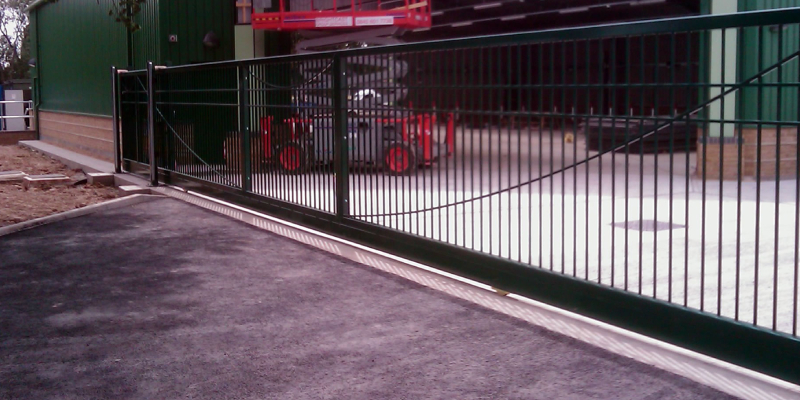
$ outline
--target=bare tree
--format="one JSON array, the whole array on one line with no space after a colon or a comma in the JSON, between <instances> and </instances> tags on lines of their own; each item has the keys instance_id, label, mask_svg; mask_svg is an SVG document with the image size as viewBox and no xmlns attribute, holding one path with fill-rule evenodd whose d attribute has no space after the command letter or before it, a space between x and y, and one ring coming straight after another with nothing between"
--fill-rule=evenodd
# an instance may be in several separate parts
<instances>
[{"instance_id":1,"label":"bare tree","mask_svg":"<svg viewBox=\"0 0 800 400\"><path fill-rule=\"evenodd\" d=\"M34 0L0 0L0 82L4 82L10 79L28 78L29 74L28 62L30 58L30 46L28 38L28 30L29 20L25 10Z\"/></svg>"}]
</instances>

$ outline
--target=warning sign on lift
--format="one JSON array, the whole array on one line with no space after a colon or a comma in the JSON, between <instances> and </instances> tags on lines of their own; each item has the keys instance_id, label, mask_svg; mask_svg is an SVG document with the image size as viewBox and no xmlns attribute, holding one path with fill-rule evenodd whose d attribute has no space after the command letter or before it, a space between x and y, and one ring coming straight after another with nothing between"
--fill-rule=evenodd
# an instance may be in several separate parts
<instances>
[{"instance_id":1,"label":"warning sign on lift","mask_svg":"<svg viewBox=\"0 0 800 400\"><path fill-rule=\"evenodd\" d=\"M373 17L355 17L355 26L372 26L389 25L393 25L394 21L394 17L390 16L377 16Z\"/></svg>"},{"instance_id":2,"label":"warning sign on lift","mask_svg":"<svg viewBox=\"0 0 800 400\"><path fill-rule=\"evenodd\" d=\"M315 27L346 27L353 26L353 17L319 17L315 19Z\"/></svg>"}]
</instances>

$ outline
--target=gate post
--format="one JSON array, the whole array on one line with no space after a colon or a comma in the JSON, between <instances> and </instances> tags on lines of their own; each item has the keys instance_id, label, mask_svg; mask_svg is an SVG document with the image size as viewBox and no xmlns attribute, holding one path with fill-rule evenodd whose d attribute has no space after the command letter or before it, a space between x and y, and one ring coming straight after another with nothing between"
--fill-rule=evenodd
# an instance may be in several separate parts
<instances>
[{"instance_id":1,"label":"gate post","mask_svg":"<svg viewBox=\"0 0 800 400\"><path fill-rule=\"evenodd\" d=\"M346 61L339 56L334 56L333 63L333 91L334 125L334 168L336 180L336 214L338 218L343 218L349 215L349 159L347 108L347 90Z\"/></svg>"},{"instance_id":2,"label":"gate post","mask_svg":"<svg viewBox=\"0 0 800 400\"><path fill-rule=\"evenodd\" d=\"M147 66L147 96L148 118L148 139L149 149L148 154L150 166L150 183L153 187L158 186L158 181L156 157L155 144L155 101L154 78L154 65L152 61L148 61Z\"/></svg>"},{"instance_id":3,"label":"gate post","mask_svg":"<svg viewBox=\"0 0 800 400\"><path fill-rule=\"evenodd\" d=\"M247 91L249 87L249 81L247 72L247 66L238 65L237 70L238 80L238 95L239 111L238 134L241 135L241 146L240 150L243 158L243 164L241 170L241 187L243 191L248 192L252 190L251 151L250 127L249 102Z\"/></svg>"},{"instance_id":4,"label":"gate post","mask_svg":"<svg viewBox=\"0 0 800 400\"><path fill-rule=\"evenodd\" d=\"M120 141L119 118L119 113L118 72L116 67L112 65L111 70L112 84L111 82L112 94L112 123L113 145L113 149L114 173L121 173L121 150Z\"/></svg>"}]
</instances>

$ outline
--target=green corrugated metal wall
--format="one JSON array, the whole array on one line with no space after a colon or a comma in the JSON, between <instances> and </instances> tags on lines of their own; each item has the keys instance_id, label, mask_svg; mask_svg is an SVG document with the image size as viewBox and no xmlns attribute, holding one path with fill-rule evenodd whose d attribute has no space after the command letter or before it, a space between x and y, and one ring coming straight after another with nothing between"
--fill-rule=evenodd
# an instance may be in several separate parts
<instances>
[{"instance_id":1,"label":"green corrugated metal wall","mask_svg":"<svg viewBox=\"0 0 800 400\"><path fill-rule=\"evenodd\" d=\"M741 37L740 50L740 76L745 79L755 75L762 68L767 68L792 53L800 50L800 25L785 26L782 32L782 49L779 48L780 32L776 27L769 29L763 29L760 39L763 52L759 66L759 35L757 29L745 29ZM785 88L781 90L780 97L777 88L763 88L760 104L763 118L769 120L792 121L798 119L798 88ZM800 6L800 0L739 0L739 11L750 11L794 7ZM796 82L800 67L800 62L796 59L782 66L782 82ZM754 88L748 88L743 91L743 104L759 104L758 90ZM747 119L755 119L758 115L758 106L745 106L742 111L740 116ZM778 72L776 71L764 77L763 83L778 83ZM781 105L779 110L778 103L779 96L781 100Z\"/></svg>"},{"instance_id":2,"label":"green corrugated metal wall","mask_svg":"<svg viewBox=\"0 0 800 400\"><path fill-rule=\"evenodd\" d=\"M171 0L160 2L160 28L162 36L162 62L168 65L177 65L193 63L230 60L234 59L234 33L235 17L234 2L227 0ZM215 49L206 48L203 44L203 39L209 31L215 32L221 44ZM178 43L170 43L167 39L170 34L178 35Z\"/></svg>"},{"instance_id":3,"label":"green corrugated metal wall","mask_svg":"<svg viewBox=\"0 0 800 400\"><path fill-rule=\"evenodd\" d=\"M38 8L34 11L38 38L36 75L38 79L41 109L45 110L74 112L91 114L110 115L111 111L110 92L110 65L127 65L127 40L124 27L108 16L108 6L113 0L90 0L64 0Z\"/></svg>"},{"instance_id":4,"label":"green corrugated metal wall","mask_svg":"<svg viewBox=\"0 0 800 400\"><path fill-rule=\"evenodd\" d=\"M158 64L177 65L192 63L230 60L234 58L234 3L229 0L147 0L136 20L143 28L129 36L123 26L108 16L109 5L115 0L62 0L56 3L46 4L33 10L31 19L34 26L34 52L38 64L32 76L37 78L39 100L43 110L103 115L111 115L109 70L112 65L142 69L150 59ZM214 31L220 40L219 48L209 49L203 45L203 37L210 31ZM178 36L178 43L169 42L170 33Z\"/></svg>"},{"instance_id":5,"label":"green corrugated metal wall","mask_svg":"<svg viewBox=\"0 0 800 400\"><path fill-rule=\"evenodd\" d=\"M130 35L131 41L131 66L135 69L145 69L148 61L158 62L161 58L162 41L167 42L162 37L160 30L159 0L148 0L142 5L142 9L136 18L136 22L141 26L140 30Z\"/></svg>"}]
</instances>

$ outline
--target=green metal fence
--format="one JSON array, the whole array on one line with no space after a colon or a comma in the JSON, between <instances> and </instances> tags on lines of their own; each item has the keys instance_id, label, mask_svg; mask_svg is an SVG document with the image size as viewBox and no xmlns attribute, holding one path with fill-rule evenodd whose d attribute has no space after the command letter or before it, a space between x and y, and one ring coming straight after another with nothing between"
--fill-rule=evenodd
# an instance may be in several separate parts
<instances>
[{"instance_id":1,"label":"green metal fence","mask_svg":"<svg viewBox=\"0 0 800 400\"><path fill-rule=\"evenodd\" d=\"M123 165L129 171L150 167L151 179L190 186L365 244L637 331L800 384L798 241L800 237L800 148L797 144L800 76L800 44L795 37L800 25L800 8L723 16L708 16L371 48L352 43L349 50L128 72L119 75Z\"/></svg>"}]
</instances>

